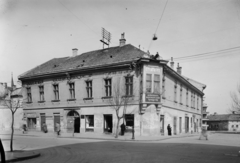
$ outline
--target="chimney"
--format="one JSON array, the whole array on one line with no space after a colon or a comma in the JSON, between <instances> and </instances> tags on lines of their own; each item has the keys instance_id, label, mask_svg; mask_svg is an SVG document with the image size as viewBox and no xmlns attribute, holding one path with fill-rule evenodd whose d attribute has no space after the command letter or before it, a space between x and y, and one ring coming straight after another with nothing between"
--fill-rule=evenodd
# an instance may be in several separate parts
<instances>
[{"instance_id":1,"label":"chimney","mask_svg":"<svg viewBox=\"0 0 240 163\"><path fill-rule=\"evenodd\" d=\"M119 46L121 47L125 45L126 41L126 39L124 37L125 33L122 33L121 35L121 39L118 41L120 41L120 45Z\"/></svg>"},{"instance_id":2,"label":"chimney","mask_svg":"<svg viewBox=\"0 0 240 163\"><path fill-rule=\"evenodd\" d=\"M78 50L79 49L75 48L73 49L72 50L72 57L73 57L77 56Z\"/></svg>"},{"instance_id":3,"label":"chimney","mask_svg":"<svg viewBox=\"0 0 240 163\"><path fill-rule=\"evenodd\" d=\"M174 69L174 65L173 58L172 56L171 59L170 65L172 69Z\"/></svg>"},{"instance_id":4,"label":"chimney","mask_svg":"<svg viewBox=\"0 0 240 163\"><path fill-rule=\"evenodd\" d=\"M179 63L178 62L177 73L181 75L182 71L182 67L179 67Z\"/></svg>"}]
</instances>

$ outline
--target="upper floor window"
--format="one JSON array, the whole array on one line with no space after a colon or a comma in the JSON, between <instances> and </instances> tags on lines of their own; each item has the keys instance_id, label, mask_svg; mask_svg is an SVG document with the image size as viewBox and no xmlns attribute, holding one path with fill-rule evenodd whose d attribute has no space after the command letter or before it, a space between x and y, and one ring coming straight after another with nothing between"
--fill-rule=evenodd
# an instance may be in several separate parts
<instances>
[{"instance_id":1,"label":"upper floor window","mask_svg":"<svg viewBox=\"0 0 240 163\"><path fill-rule=\"evenodd\" d=\"M199 97L197 95L197 109L199 109Z\"/></svg>"},{"instance_id":2,"label":"upper floor window","mask_svg":"<svg viewBox=\"0 0 240 163\"><path fill-rule=\"evenodd\" d=\"M182 104L182 84L180 87L180 104Z\"/></svg>"},{"instance_id":3,"label":"upper floor window","mask_svg":"<svg viewBox=\"0 0 240 163\"><path fill-rule=\"evenodd\" d=\"M174 102L177 102L177 82L175 82L174 89Z\"/></svg>"},{"instance_id":4,"label":"upper floor window","mask_svg":"<svg viewBox=\"0 0 240 163\"><path fill-rule=\"evenodd\" d=\"M105 79L105 96L108 97L112 96L112 80L110 79Z\"/></svg>"},{"instance_id":5,"label":"upper floor window","mask_svg":"<svg viewBox=\"0 0 240 163\"><path fill-rule=\"evenodd\" d=\"M165 75L163 75L162 84L162 97L165 98Z\"/></svg>"},{"instance_id":6,"label":"upper floor window","mask_svg":"<svg viewBox=\"0 0 240 163\"><path fill-rule=\"evenodd\" d=\"M154 93L158 93L159 95L160 91L160 75L156 75L155 73L154 78Z\"/></svg>"},{"instance_id":7,"label":"upper floor window","mask_svg":"<svg viewBox=\"0 0 240 163\"><path fill-rule=\"evenodd\" d=\"M27 87L26 90L27 88L27 102L30 103L32 102L32 96L31 91L31 87Z\"/></svg>"},{"instance_id":8,"label":"upper floor window","mask_svg":"<svg viewBox=\"0 0 240 163\"><path fill-rule=\"evenodd\" d=\"M127 76L126 78L125 76L125 80L126 92L126 96L132 96L133 94L133 76Z\"/></svg>"},{"instance_id":9,"label":"upper floor window","mask_svg":"<svg viewBox=\"0 0 240 163\"><path fill-rule=\"evenodd\" d=\"M193 92L191 92L191 107L193 107Z\"/></svg>"},{"instance_id":10,"label":"upper floor window","mask_svg":"<svg viewBox=\"0 0 240 163\"><path fill-rule=\"evenodd\" d=\"M196 97L194 92L193 95L193 108L195 108L195 97Z\"/></svg>"},{"instance_id":11,"label":"upper floor window","mask_svg":"<svg viewBox=\"0 0 240 163\"><path fill-rule=\"evenodd\" d=\"M186 106L188 106L188 103L189 99L188 101L189 92L187 88L186 93Z\"/></svg>"},{"instance_id":12,"label":"upper floor window","mask_svg":"<svg viewBox=\"0 0 240 163\"><path fill-rule=\"evenodd\" d=\"M57 84L53 84L53 90L54 96L54 100L59 100L59 85Z\"/></svg>"},{"instance_id":13,"label":"upper floor window","mask_svg":"<svg viewBox=\"0 0 240 163\"><path fill-rule=\"evenodd\" d=\"M44 101L44 86L42 85L40 86L39 87L39 91L40 97L40 101Z\"/></svg>"},{"instance_id":14,"label":"upper floor window","mask_svg":"<svg viewBox=\"0 0 240 163\"><path fill-rule=\"evenodd\" d=\"M147 93L151 93L152 91L152 75L150 74L146 74L146 91Z\"/></svg>"},{"instance_id":15,"label":"upper floor window","mask_svg":"<svg viewBox=\"0 0 240 163\"><path fill-rule=\"evenodd\" d=\"M86 81L86 88L87 94L87 98L92 98L92 81L90 80L88 81Z\"/></svg>"},{"instance_id":16,"label":"upper floor window","mask_svg":"<svg viewBox=\"0 0 240 163\"><path fill-rule=\"evenodd\" d=\"M70 99L75 99L75 83L71 82L70 84L69 82L69 87Z\"/></svg>"}]
</instances>

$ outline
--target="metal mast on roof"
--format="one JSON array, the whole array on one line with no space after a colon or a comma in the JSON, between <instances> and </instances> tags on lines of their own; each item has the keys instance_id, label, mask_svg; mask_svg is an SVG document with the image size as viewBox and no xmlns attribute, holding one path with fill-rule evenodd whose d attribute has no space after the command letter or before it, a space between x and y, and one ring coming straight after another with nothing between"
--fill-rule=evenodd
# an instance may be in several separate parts
<instances>
[{"instance_id":1,"label":"metal mast on roof","mask_svg":"<svg viewBox=\"0 0 240 163\"><path fill-rule=\"evenodd\" d=\"M111 33L106 30L103 28L102 29L102 39L100 40L103 44L103 50L104 48L104 44L109 46L107 47L109 48L110 41L111 39Z\"/></svg>"}]
</instances>

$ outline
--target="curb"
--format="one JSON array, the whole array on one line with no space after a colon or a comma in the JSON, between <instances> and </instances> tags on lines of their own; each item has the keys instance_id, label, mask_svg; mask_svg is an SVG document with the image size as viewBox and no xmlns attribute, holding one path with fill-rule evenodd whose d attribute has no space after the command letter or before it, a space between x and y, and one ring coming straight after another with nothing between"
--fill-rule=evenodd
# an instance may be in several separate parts
<instances>
[{"instance_id":1,"label":"curb","mask_svg":"<svg viewBox=\"0 0 240 163\"><path fill-rule=\"evenodd\" d=\"M42 154L38 153L33 152L34 154L30 156L28 156L16 158L6 160L6 163L9 162L13 162L26 160L34 158L41 156L41 155ZM1 163L1 160L0 162Z\"/></svg>"}]
</instances>

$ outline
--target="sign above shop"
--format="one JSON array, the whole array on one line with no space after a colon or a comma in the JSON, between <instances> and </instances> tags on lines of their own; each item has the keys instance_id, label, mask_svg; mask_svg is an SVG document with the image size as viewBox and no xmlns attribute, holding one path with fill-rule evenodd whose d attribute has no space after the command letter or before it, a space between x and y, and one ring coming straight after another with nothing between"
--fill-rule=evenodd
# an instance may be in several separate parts
<instances>
[{"instance_id":1,"label":"sign above shop","mask_svg":"<svg viewBox=\"0 0 240 163\"><path fill-rule=\"evenodd\" d=\"M148 102L161 102L160 96L161 98L160 94L146 93L145 101Z\"/></svg>"}]
</instances>

